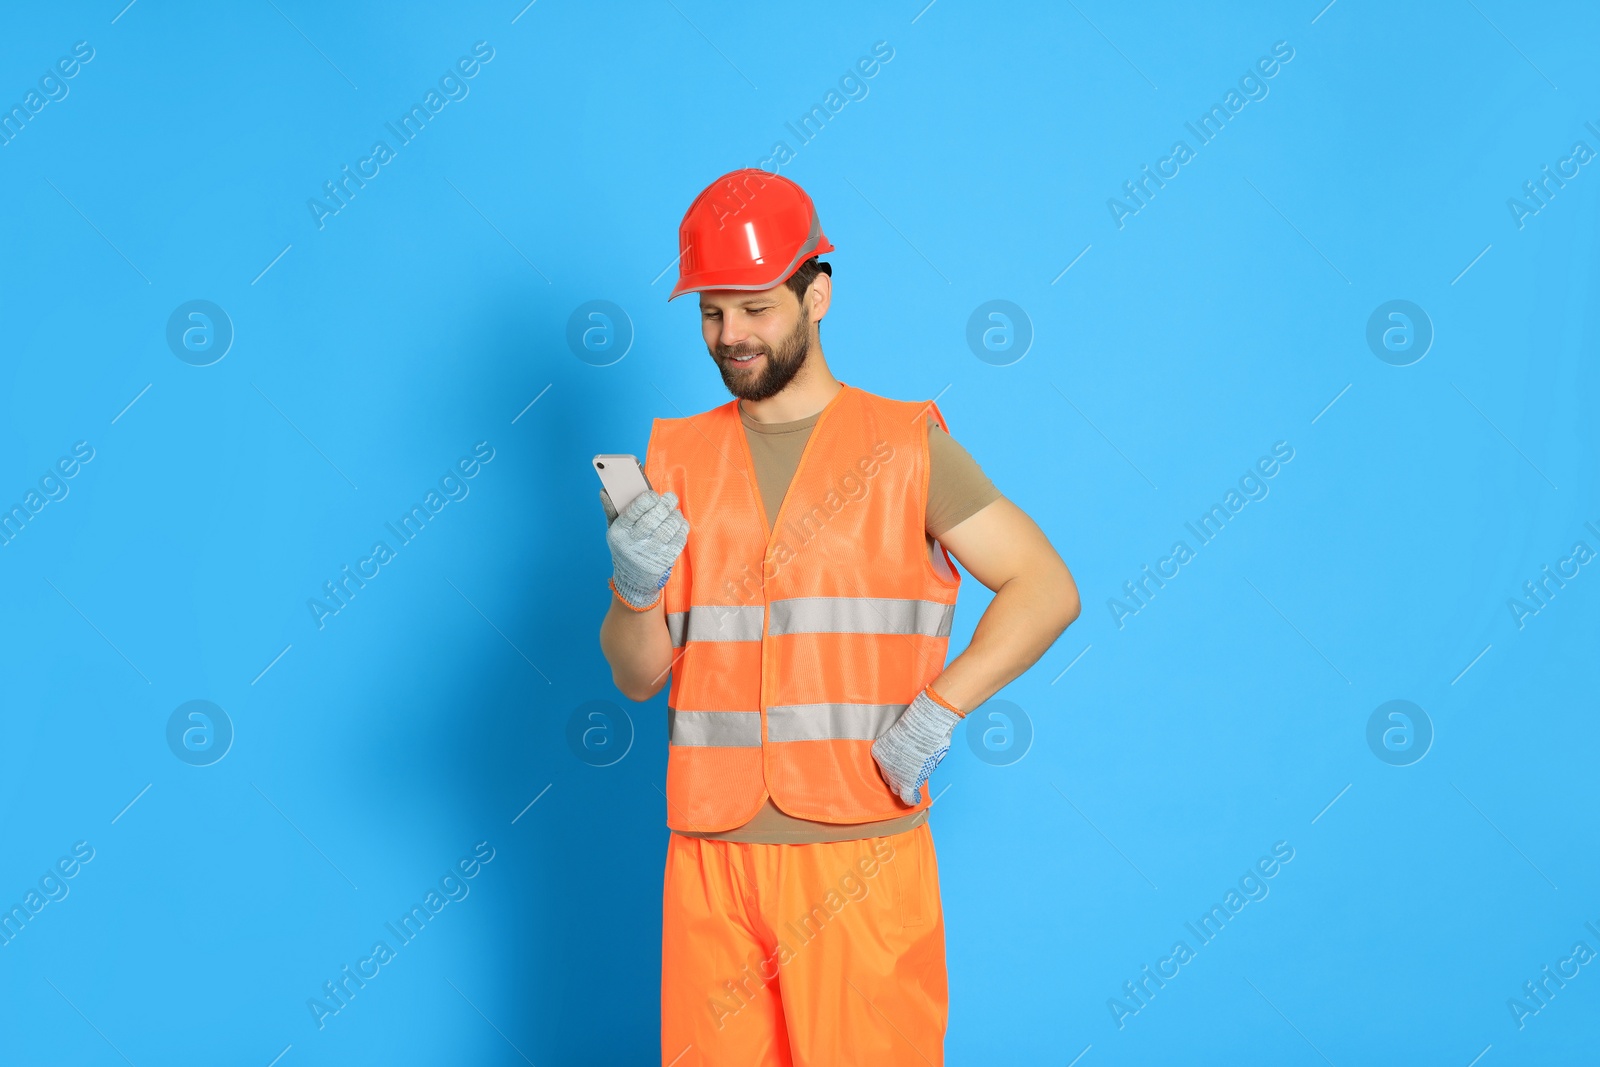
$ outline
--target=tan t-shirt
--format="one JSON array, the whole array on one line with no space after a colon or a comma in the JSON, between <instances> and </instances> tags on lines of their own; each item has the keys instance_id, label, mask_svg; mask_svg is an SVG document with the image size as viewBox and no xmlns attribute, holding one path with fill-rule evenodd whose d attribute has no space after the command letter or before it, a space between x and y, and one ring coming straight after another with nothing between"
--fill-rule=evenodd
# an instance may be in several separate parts
<instances>
[{"instance_id":1,"label":"tan t-shirt","mask_svg":"<svg viewBox=\"0 0 1600 1067\"><path fill-rule=\"evenodd\" d=\"M929 413L930 476L925 541L932 561L942 560L935 539L1002 495L966 450L943 431ZM859 839L904 832L926 821L927 809L885 820L854 824L832 824L792 817L777 808L769 795L755 815L743 826L720 832L677 832L700 838L757 843L816 843ZM799 420L779 423L758 423L747 414L740 403L740 411L770 529L798 466L802 451L821 412Z\"/></svg>"}]
</instances>

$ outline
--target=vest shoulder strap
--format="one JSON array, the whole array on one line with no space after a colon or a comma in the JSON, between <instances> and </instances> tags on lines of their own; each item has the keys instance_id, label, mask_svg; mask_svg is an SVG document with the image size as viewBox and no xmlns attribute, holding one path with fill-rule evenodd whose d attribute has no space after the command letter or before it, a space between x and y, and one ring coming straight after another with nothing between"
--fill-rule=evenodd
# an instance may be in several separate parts
<instances>
[{"instance_id":1,"label":"vest shoulder strap","mask_svg":"<svg viewBox=\"0 0 1600 1067\"><path fill-rule=\"evenodd\" d=\"M867 391L857 389L868 402L903 415L908 424L920 415L931 414L942 430L949 434L947 421L935 401L931 399L924 401L897 400Z\"/></svg>"}]
</instances>

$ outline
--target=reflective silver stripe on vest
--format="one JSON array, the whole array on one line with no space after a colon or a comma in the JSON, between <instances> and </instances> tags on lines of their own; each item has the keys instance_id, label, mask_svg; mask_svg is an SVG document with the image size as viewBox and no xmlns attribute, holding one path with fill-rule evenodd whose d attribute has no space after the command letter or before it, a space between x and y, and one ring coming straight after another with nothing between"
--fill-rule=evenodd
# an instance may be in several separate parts
<instances>
[{"instance_id":1,"label":"reflective silver stripe on vest","mask_svg":"<svg viewBox=\"0 0 1600 1067\"><path fill-rule=\"evenodd\" d=\"M912 634L946 638L951 632L955 605L915 599L848 597L801 597L772 601L768 633L774 635L805 633L845 633Z\"/></svg>"},{"instance_id":2,"label":"reflective silver stripe on vest","mask_svg":"<svg viewBox=\"0 0 1600 1067\"><path fill-rule=\"evenodd\" d=\"M684 711L668 708L669 744L682 746L760 747L761 743L761 725L759 711Z\"/></svg>"},{"instance_id":3,"label":"reflective silver stripe on vest","mask_svg":"<svg viewBox=\"0 0 1600 1067\"><path fill-rule=\"evenodd\" d=\"M686 640L703 641L757 641L761 640L764 610L760 604L743 606L695 605L689 611L667 613L666 618L673 647L682 647Z\"/></svg>"},{"instance_id":4,"label":"reflective silver stripe on vest","mask_svg":"<svg viewBox=\"0 0 1600 1067\"><path fill-rule=\"evenodd\" d=\"M874 704L821 703L769 707L768 712L768 740L773 742L845 739L873 740L885 733L907 708L906 704Z\"/></svg>"}]
</instances>

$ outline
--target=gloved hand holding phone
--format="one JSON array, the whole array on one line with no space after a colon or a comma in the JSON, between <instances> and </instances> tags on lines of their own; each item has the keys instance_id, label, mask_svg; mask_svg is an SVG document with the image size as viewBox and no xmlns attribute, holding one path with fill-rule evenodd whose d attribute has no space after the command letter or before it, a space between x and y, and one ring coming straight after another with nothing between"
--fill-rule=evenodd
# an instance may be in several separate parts
<instances>
[{"instance_id":1,"label":"gloved hand holding phone","mask_svg":"<svg viewBox=\"0 0 1600 1067\"><path fill-rule=\"evenodd\" d=\"M610 584L618 596L632 608L642 611L655 605L687 540L690 526L678 508L678 499L674 493L658 494L652 490L643 490L619 515L605 489L598 491L608 520L607 539L613 560L614 571Z\"/></svg>"}]
</instances>

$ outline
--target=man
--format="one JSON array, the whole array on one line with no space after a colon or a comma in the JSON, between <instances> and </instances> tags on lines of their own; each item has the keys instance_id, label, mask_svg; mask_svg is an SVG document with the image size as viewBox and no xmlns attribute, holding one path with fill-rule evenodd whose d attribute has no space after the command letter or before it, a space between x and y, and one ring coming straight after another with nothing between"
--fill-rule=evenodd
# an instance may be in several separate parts
<instances>
[{"instance_id":1,"label":"man","mask_svg":"<svg viewBox=\"0 0 1600 1067\"><path fill-rule=\"evenodd\" d=\"M1032 665L1080 612L1076 583L1038 525L998 492L948 434L936 404L879 397L834 378L822 353L819 326L831 306L831 267L816 258L832 250L808 195L790 180L751 168L720 177L693 202L680 225L680 278L670 297L699 293L703 337L734 401L692 417L654 420L645 464L651 489L618 514L601 489L614 565L611 605L599 635L618 689L636 702L653 698L670 674L667 815L670 835L664 883L661 1046L663 1066L942 1065L947 1001L942 911L924 787L962 717ZM950 556L995 593L966 650L945 667L959 580Z\"/></svg>"}]
</instances>

